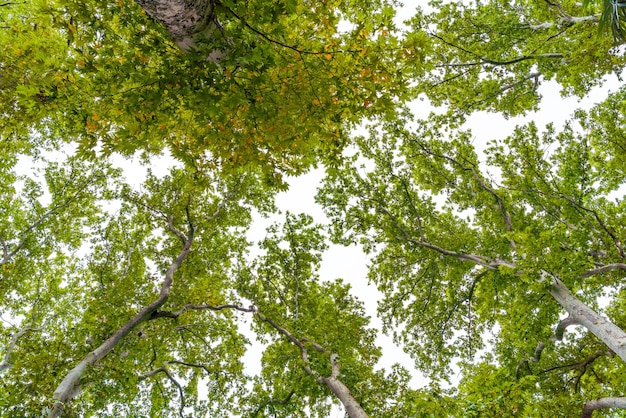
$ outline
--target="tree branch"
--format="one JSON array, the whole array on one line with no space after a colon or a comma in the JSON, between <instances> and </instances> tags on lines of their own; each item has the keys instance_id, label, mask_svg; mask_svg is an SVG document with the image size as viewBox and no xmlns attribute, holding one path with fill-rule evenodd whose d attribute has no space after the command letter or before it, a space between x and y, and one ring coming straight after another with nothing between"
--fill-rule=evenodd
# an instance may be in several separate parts
<instances>
[{"instance_id":1,"label":"tree branch","mask_svg":"<svg viewBox=\"0 0 626 418\"><path fill-rule=\"evenodd\" d=\"M551 337L551 341L555 342L556 341L562 341L565 331L569 326L573 325L577 325L580 323L571 315L566 318L562 320L558 323L553 336Z\"/></svg>"},{"instance_id":2,"label":"tree branch","mask_svg":"<svg viewBox=\"0 0 626 418\"><path fill-rule=\"evenodd\" d=\"M322 345L306 338L299 339L286 329L270 318L263 315L258 309L253 306L247 308L232 304L226 304L215 306L206 304L202 305L186 304L180 309L174 312L156 311L150 319L154 319L158 317L176 318L187 310L210 310L217 311L225 309L234 309L242 312L253 313L259 320L268 324L285 337L300 350L300 356L304 363L302 367L306 373L314 378L317 382L326 386L333 392L345 407L347 412L351 418L367 418L367 415L359 403L345 384L338 379L340 366L337 353L330 354L331 368L331 375L328 377L323 377L317 371L312 369L310 365L308 350L304 344L310 344L316 350L323 353L329 353Z\"/></svg>"},{"instance_id":3,"label":"tree branch","mask_svg":"<svg viewBox=\"0 0 626 418\"><path fill-rule=\"evenodd\" d=\"M266 34L257 29L249 24L246 20L231 9L223 4L219 4L221 6L238 20L247 28L253 32L260 36L267 41L271 43L297 52L301 54L314 55L330 54L339 53L350 53L361 52L357 50L344 50L312 51L308 51L298 47L292 45L286 44L270 37Z\"/></svg>"},{"instance_id":4,"label":"tree branch","mask_svg":"<svg viewBox=\"0 0 626 418\"><path fill-rule=\"evenodd\" d=\"M34 230L52 215L60 209L68 206L76 197L76 195L72 195L69 199L62 203L54 206L48 210L19 234L20 240L10 252L6 243L4 240L0 239L3 249L3 258L0 262L0 265L6 264L23 248L30 233ZM88 185L84 185L81 191L85 189Z\"/></svg>"},{"instance_id":5,"label":"tree branch","mask_svg":"<svg viewBox=\"0 0 626 418\"><path fill-rule=\"evenodd\" d=\"M146 379L155 375L161 372L165 374L172 383L177 387L181 401L180 402L179 414L181 418L184 418L185 398L183 389L179 382L174 378L165 365L156 369L152 370L141 376L140 375L140 380Z\"/></svg>"},{"instance_id":6,"label":"tree branch","mask_svg":"<svg viewBox=\"0 0 626 418\"><path fill-rule=\"evenodd\" d=\"M556 276L552 275L552 280L550 292L554 298L569 314L573 321L585 327L604 343L623 360L626 361L626 333L620 328L607 319L595 312L579 300Z\"/></svg>"},{"instance_id":7,"label":"tree branch","mask_svg":"<svg viewBox=\"0 0 626 418\"><path fill-rule=\"evenodd\" d=\"M434 37L450 47L460 50L477 58L481 64L487 64L495 66L504 66L513 64L527 60L544 58L551 59L561 59L565 56L560 53L551 53L526 55L502 61L492 59L478 54L460 46L452 43L440 36L432 32L428 32L429 36ZM465 66L474 65L477 63L469 63L465 64L456 64L456 66ZM450 63L446 66L452 66Z\"/></svg>"},{"instance_id":8,"label":"tree branch","mask_svg":"<svg viewBox=\"0 0 626 418\"><path fill-rule=\"evenodd\" d=\"M49 418L56 418L62 414L64 403L68 402L78 394L80 387L80 380L87 370L109 354L122 340L140 324L150 319L151 315L167 301L175 273L186 258L190 250L194 236L195 230L191 225L189 233L185 236L173 226L171 215L168 221L169 229L180 238L184 243L183 249L166 271L164 280L162 284L158 298L145 307L121 327L98 347L91 352L72 369L66 375L54 392L54 397L57 401L49 414Z\"/></svg>"},{"instance_id":9,"label":"tree branch","mask_svg":"<svg viewBox=\"0 0 626 418\"><path fill-rule=\"evenodd\" d=\"M284 405L288 403L295 393L292 389L287 396L284 399L272 398L269 399L259 406L252 414L254 416L258 416L258 414L262 411L270 404L279 404Z\"/></svg>"},{"instance_id":10,"label":"tree branch","mask_svg":"<svg viewBox=\"0 0 626 418\"><path fill-rule=\"evenodd\" d=\"M255 312L253 307L246 308L235 304L225 304L216 306L207 304L198 305L189 303L184 305L178 310L173 312L167 311L161 311L157 310L152 313L149 319L150 320L161 318L178 318L180 315L189 310L207 310L218 311L226 309L234 309L238 311L245 312Z\"/></svg>"},{"instance_id":11,"label":"tree branch","mask_svg":"<svg viewBox=\"0 0 626 418\"><path fill-rule=\"evenodd\" d=\"M28 332L39 331L41 328L26 327L13 334L10 339L9 343L6 348L3 360L0 364L0 374L12 366L10 359L11 352L15 349L19 338L20 338Z\"/></svg>"},{"instance_id":12,"label":"tree branch","mask_svg":"<svg viewBox=\"0 0 626 418\"><path fill-rule=\"evenodd\" d=\"M548 0L544 0L551 8L556 9L558 14L562 20L570 24L574 24L579 23L590 21L595 22L599 22L599 16L589 16L575 17L567 13L559 3L555 3Z\"/></svg>"},{"instance_id":13,"label":"tree branch","mask_svg":"<svg viewBox=\"0 0 626 418\"><path fill-rule=\"evenodd\" d=\"M507 232L512 232L512 227L511 218L504 204L503 200L490 186L486 184L477 171L474 165L470 166L467 166L455 158L444 154L439 154L428 148L418 141L413 141L422 151L431 156L446 160L464 171L470 171L473 177L480 187L491 195L496 201L500 210ZM538 77L540 73L534 73L528 78ZM511 241L510 242L512 249L516 248L515 242ZM511 85L501 89L503 91L513 86Z\"/></svg>"},{"instance_id":14,"label":"tree branch","mask_svg":"<svg viewBox=\"0 0 626 418\"><path fill-rule=\"evenodd\" d=\"M591 418L593 411L601 409L610 408L626 409L626 397L608 397L586 402L583 409L581 417L584 418Z\"/></svg>"},{"instance_id":15,"label":"tree branch","mask_svg":"<svg viewBox=\"0 0 626 418\"><path fill-rule=\"evenodd\" d=\"M604 266L599 267L595 269L590 270L583 273L578 277L583 278L584 278L610 271L617 270L626 270L626 264L620 263L614 263L616 264L612 264Z\"/></svg>"}]
</instances>

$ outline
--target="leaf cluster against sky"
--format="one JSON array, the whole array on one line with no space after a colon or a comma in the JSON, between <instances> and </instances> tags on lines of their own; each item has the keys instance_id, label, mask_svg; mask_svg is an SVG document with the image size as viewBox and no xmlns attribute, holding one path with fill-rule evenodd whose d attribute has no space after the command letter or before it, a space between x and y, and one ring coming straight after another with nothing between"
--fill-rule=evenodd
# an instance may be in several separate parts
<instances>
[{"instance_id":1,"label":"leaf cluster against sky","mask_svg":"<svg viewBox=\"0 0 626 418\"><path fill-rule=\"evenodd\" d=\"M384 1L196 1L162 7L159 1L60 1L0 4L0 345L0 416L328 416L332 404L340 404L350 416L607 416L625 406L623 362L626 358L623 275L624 269L624 92L621 87L588 111L577 111L563 127L525 123L505 138L476 138L463 124L479 110L511 117L539 110L543 85L557 82L563 96L583 97L623 72L622 13L607 14L604 2L536 1L432 2L408 16L396 16L397 3ZM274 196L289 186L286 177L300 175L321 166L326 174L317 197L330 222L321 226L306 214L287 214L256 244L246 239L254 214L278 214ZM347 281L318 275L320 263L330 244L359 245L369 254L368 279L381 294L377 311L384 328L377 330ZM399 364L382 370L376 338L383 331L394 338L432 383L423 388L410 387L410 372ZM242 360L250 341L240 331L244 321L264 344L259 375L247 376ZM148 173L136 188L115 165L138 159ZM438 108L435 114L414 114L409 103L421 99ZM169 167L156 165L165 156L174 162ZM21 175L26 160L37 169Z\"/></svg>"}]
</instances>

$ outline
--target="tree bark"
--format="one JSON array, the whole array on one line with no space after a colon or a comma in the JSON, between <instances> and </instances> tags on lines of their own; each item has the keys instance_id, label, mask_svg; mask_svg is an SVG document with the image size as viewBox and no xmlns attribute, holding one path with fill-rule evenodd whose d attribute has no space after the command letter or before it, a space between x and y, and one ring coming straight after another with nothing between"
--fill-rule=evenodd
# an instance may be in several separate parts
<instances>
[{"instance_id":1,"label":"tree bark","mask_svg":"<svg viewBox=\"0 0 626 418\"><path fill-rule=\"evenodd\" d=\"M593 411L606 408L615 408L626 409L626 397L606 397L608 398L603 398L586 402L582 414L582 418L591 418Z\"/></svg>"},{"instance_id":2,"label":"tree bark","mask_svg":"<svg viewBox=\"0 0 626 418\"><path fill-rule=\"evenodd\" d=\"M214 10L217 2L214 0L134 0L138 5L143 8L148 15L163 25L169 33L173 40L182 50L187 51L194 49L196 47L199 36L203 35L208 38L211 33L219 27L215 18Z\"/></svg>"},{"instance_id":3,"label":"tree bark","mask_svg":"<svg viewBox=\"0 0 626 418\"><path fill-rule=\"evenodd\" d=\"M180 266L189 253L194 233L193 227L190 226L189 236L186 237L172 226L172 219L170 216L169 225L170 229L184 242L183 248L177 257L167 270L165 274L165 278L162 284L159 296L157 299L145 307L121 327L98 347L90 353L71 370L68 372L63 380L56 389L53 396L56 401L54 406L47 416L50 418L56 418L62 415L63 411L63 405L75 397L80 393L80 379L89 368L105 357L131 332L140 324L150 319L152 313L157 311L167 300L173 281L173 276L175 272Z\"/></svg>"},{"instance_id":4,"label":"tree bark","mask_svg":"<svg viewBox=\"0 0 626 418\"><path fill-rule=\"evenodd\" d=\"M554 277L550 292L556 300L570 315L575 322L585 327L608 346L614 352L623 360L626 361L626 333L620 328L585 305L567 288L563 282Z\"/></svg>"},{"instance_id":5,"label":"tree bark","mask_svg":"<svg viewBox=\"0 0 626 418\"><path fill-rule=\"evenodd\" d=\"M320 382L326 385L331 391L341 402L344 406L350 418L368 418L367 414L363 409L358 401L352 394L349 389L344 383L332 376L325 378L320 378Z\"/></svg>"}]
</instances>

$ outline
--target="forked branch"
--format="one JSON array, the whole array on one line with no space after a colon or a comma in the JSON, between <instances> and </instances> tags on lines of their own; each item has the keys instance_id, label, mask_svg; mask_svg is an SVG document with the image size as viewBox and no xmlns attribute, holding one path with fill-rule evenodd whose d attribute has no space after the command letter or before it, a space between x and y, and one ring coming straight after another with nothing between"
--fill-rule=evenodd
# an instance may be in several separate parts
<instances>
[{"instance_id":1,"label":"forked branch","mask_svg":"<svg viewBox=\"0 0 626 418\"><path fill-rule=\"evenodd\" d=\"M64 404L72 400L80 391L80 380L87 370L105 357L131 332L142 323L150 319L153 313L157 311L167 301L174 278L174 274L182 264L189 252L193 241L195 230L192 224L187 236L174 227L171 216L168 222L168 228L184 242L183 248L173 262L166 271L159 295L153 302L146 306L121 327L98 347L91 352L72 369L66 375L54 392L54 398L56 402L49 414L49 418L56 418L62 414Z\"/></svg>"}]
</instances>

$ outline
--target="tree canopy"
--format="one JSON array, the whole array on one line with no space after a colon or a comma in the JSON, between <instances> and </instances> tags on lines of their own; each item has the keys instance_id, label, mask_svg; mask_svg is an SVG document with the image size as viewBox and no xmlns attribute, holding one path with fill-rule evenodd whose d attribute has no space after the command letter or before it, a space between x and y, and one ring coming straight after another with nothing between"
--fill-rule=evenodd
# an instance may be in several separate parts
<instances>
[{"instance_id":1,"label":"tree canopy","mask_svg":"<svg viewBox=\"0 0 626 418\"><path fill-rule=\"evenodd\" d=\"M0 416L326 417L337 403L349 417L450 416L611 416L625 408L626 331L624 274L625 90L620 86L601 102L574 113L564 126L531 122L516 127L512 134L477 138L465 122L478 110L507 118L540 111L545 84L558 82L563 96L585 99L591 90L622 76L625 5L620 1L431 1L400 17L397 2L384 0L184 1L36 1L0 3L0 375ZM307 214L283 213L273 200L295 177L320 166L327 174L315 198L327 213L327 226ZM329 245L358 245L369 255L368 278L319 276L320 266ZM392 336L429 380L424 387L414 387L405 364L383 369L377 338L382 332ZM355 296L353 287L370 283L379 290L378 313L383 329L372 326L373 311ZM259 243L247 239L256 217L282 214ZM262 352L260 373L250 376L243 361L253 335ZM427 101L435 109L429 114L416 113L415 100Z\"/></svg>"}]
</instances>

